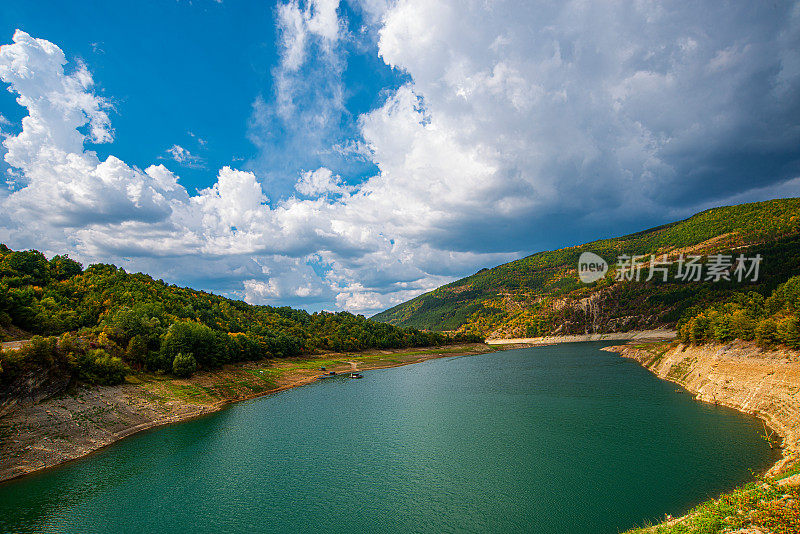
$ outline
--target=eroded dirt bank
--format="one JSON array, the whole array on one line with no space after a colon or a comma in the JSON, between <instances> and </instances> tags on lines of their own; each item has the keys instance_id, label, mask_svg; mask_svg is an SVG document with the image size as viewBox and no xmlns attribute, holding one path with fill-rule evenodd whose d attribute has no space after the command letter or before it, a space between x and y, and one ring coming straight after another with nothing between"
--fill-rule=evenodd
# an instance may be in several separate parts
<instances>
[{"instance_id":1,"label":"eroded dirt bank","mask_svg":"<svg viewBox=\"0 0 800 534\"><path fill-rule=\"evenodd\" d=\"M669 340L675 338L676 334L675 330L665 329L655 329L651 330L633 330L626 332L582 334L568 335L558 335L530 338L488 338L485 343L492 345L517 345L532 346L579 342L618 340L622 341L631 340Z\"/></svg>"},{"instance_id":2,"label":"eroded dirt bank","mask_svg":"<svg viewBox=\"0 0 800 534\"><path fill-rule=\"evenodd\" d=\"M800 356L797 352L782 350L762 350L753 343L737 341L729 344L709 344L701 346L687 346L677 343L645 343L608 347L604 349L636 360L659 377L678 383L695 395L697 399L731 407L746 413L756 415L765 421L779 443L782 438L783 456L769 471L766 475L778 475L788 463L795 460L800 440Z\"/></svg>"},{"instance_id":3,"label":"eroded dirt bank","mask_svg":"<svg viewBox=\"0 0 800 534\"><path fill-rule=\"evenodd\" d=\"M200 373L187 380L144 374L130 376L125 384L110 387L73 385L63 393L44 399L32 398L16 403L0 420L0 481L17 477L79 458L139 431L215 412L230 403L263 395L314 381L324 365L327 371L345 372L383 368L416 363L433 358L491 352L495 349L483 343L433 348L375 351L359 354L328 354L323 356L260 361L226 366L220 370Z\"/></svg>"}]
</instances>

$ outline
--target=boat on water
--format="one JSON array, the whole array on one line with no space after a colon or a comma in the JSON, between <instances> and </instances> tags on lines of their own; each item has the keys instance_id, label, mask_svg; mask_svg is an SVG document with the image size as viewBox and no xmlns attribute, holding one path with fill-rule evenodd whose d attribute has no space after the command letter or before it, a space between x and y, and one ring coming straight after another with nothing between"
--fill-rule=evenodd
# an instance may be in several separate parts
<instances>
[{"instance_id":1,"label":"boat on water","mask_svg":"<svg viewBox=\"0 0 800 534\"><path fill-rule=\"evenodd\" d=\"M335 371L330 371L329 373L323 374L317 376L317 379L327 379L336 377L337 375ZM357 379L364 378L362 374L357 372L353 372L348 375L348 377L353 379ZM342 374L337 376L343 376Z\"/></svg>"},{"instance_id":2,"label":"boat on water","mask_svg":"<svg viewBox=\"0 0 800 534\"><path fill-rule=\"evenodd\" d=\"M338 376L337 375L336 371L330 371L328 372L317 376L317 379L323 379L332 378L336 376Z\"/></svg>"}]
</instances>

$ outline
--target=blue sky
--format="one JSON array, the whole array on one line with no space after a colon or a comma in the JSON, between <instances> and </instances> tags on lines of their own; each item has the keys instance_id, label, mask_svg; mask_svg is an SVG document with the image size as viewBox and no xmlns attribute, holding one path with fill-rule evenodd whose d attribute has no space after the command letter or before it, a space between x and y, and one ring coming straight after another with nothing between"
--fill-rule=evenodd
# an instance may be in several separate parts
<instances>
[{"instance_id":1,"label":"blue sky","mask_svg":"<svg viewBox=\"0 0 800 534\"><path fill-rule=\"evenodd\" d=\"M794 2L740 2L696 8L681 2L598 4L518 1L338 0L103 2L29 2L6 0L0 7L0 77L8 91L0 92L1 171L6 177L0 188L0 240L13 248L37 248L51 254L66 252L86 263L103 261L253 302L372 313L477 270L538 251L638 230L680 218L714 205L800 195L800 7Z\"/></svg>"},{"instance_id":2,"label":"blue sky","mask_svg":"<svg viewBox=\"0 0 800 534\"><path fill-rule=\"evenodd\" d=\"M255 151L246 138L245 125L255 96L270 87L269 67L276 59L274 36L263 30L273 27L269 7L256 5L224 6L212 1L196 5L179 2L151 2L119 3L98 1L67 4L63 2L4 2L1 33L7 41L17 27L35 36L44 36L61 47L70 58L80 58L90 67L99 92L114 101L112 117L116 138L112 146L97 146L101 154L115 153L123 160L144 166L165 154L165 150L177 143L205 158L211 169L253 156ZM187 186L208 186L214 174L190 169L181 172ZM21 118L25 110L14 104L12 95L5 94L1 105L7 118ZM203 149L197 138L201 138L214 148Z\"/></svg>"},{"instance_id":3,"label":"blue sky","mask_svg":"<svg viewBox=\"0 0 800 534\"><path fill-rule=\"evenodd\" d=\"M272 178L271 185L285 193L291 190L297 169L320 167L322 158L308 157L307 145L302 153L281 154L281 165L272 159L291 144L277 123L272 153L262 154L249 138L253 103L259 95L269 102L273 97L272 72L279 64L274 3L203 0L197 1L79 2L72 5L61 2L5 2L0 9L0 33L7 41L18 28L36 37L43 36L63 49L69 59L85 61L93 75L97 92L113 101L112 121L116 136L113 145L100 144L93 148L103 157L113 153L122 160L143 167L169 155L165 151L177 144L194 156L181 165L181 181L190 190L213 185L216 170L226 165L258 170ZM347 113L338 129L342 140L354 136L353 118L378 106L384 90L398 86L405 77L401 71L394 72L379 59L374 45L368 54L348 46L345 79ZM5 117L17 124L26 112L14 102L14 95L3 92L0 109ZM374 166L354 163L346 167L355 181L374 171ZM361 25L360 10L341 8L355 32ZM273 174L285 174L276 185Z\"/></svg>"}]
</instances>

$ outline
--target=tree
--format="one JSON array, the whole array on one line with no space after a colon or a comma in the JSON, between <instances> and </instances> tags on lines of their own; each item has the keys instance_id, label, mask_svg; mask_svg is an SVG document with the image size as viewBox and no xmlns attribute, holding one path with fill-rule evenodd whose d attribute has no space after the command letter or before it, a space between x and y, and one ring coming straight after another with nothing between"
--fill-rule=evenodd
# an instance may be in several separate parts
<instances>
[{"instance_id":1,"label":"tree","mask_svg":"<svg viewBox=\"0 0 800 534\"><path fill-rule=\"evenodd\" d=\"M130 339L126 349L126 359L133 362L140 364L144 363L148 350L148 346L144 337L140 335L136 335Z\"/></svg>"},{"instance_id":2,"label":"tree","mask_svg":"<svg viewBox=\"0 0 800 534\"><path fill-rule=\"evenodd\" d=\"M689 325L691 342L695 344L701 344L706 340L708 327L709 327L709 320L707 316L702 314L693 319Z\"/></svg>"},{"instance_id":3,"label":"tree","mask_svg":"<svg viewBox=\"0 0 800 534\"><path fill-rule=\"evenodd\" d=\"M59 281L63 281L73 277L82 273L82 265L78 262L71 259L66 255L56 255L49 261L49 268L52 278Z\"/></svg>"},{"instance_id":4,"label":"tree","mask_svg":"<svg viewBox=\"0 0 800 534\"><path fill-rule=\"evenodd\" d=\"M197 370L197 363L194 357L191 353L184 354L182 353L178 353L173 360L172 367L173 374L179 377L189 377Z\"/></svg>"},{"instance_id":5,"label":"tree","mask_svg":"<svg viewBox=\"0 0 800 534\"><path fill-rule=\"evenodd\" d=\"M735 336L731 318L730 316L724 313L721 313L715 317L712 324L714 338L719 341L726 342L733 340Z\"/></svg>"},{"instance_id":6,"label":"tree","mask_svg":"<svg viewBox=\"0 0 800 534\"><path fill-rule=\"evenodd\" d=\"M159 350L157 351L149 351L145 357L145 367L151 371L157 371L170 372L174 357L172 357Z\"/></svg>"},{"instance_id":7,"label":"tree","mask_svg":"<svg viewBox=\"0 0 800 534\"><path fill-rule=\"evenodd\" d=\"M92 349L78 357L78 365L79 377L84 380L104 385L115 385L123 382L126 375L130 370L128 367L120 358L111 356L103 349Z\"/></svg>"},{"instance_id":8,"label":"tree","mask_svg":"<svg viewBox=\"0 0 800 534\"><path fill-rule=\"evenodd\" d=\"M792 348L800 348L800 320L798 317L790 316L791 317L786 317L777 324L777 336L781 343Z\"/></svg>"},{"instance_id":9,"label":"tree","mask_svg":"<svg viewBox=\"0 0 800 534\"><path fill-rule=\"evenodd\" d=\"M4 261L7 266L29 280L31 284L39 286L45 285L48 281L50 276L49 267L49 263L45 256L41 252L34 250L12 252L5 256Z\"/></svg>"},{"instance_id":10,"label":"tree","mask_svg":"<svg viewBox=\"0 0 800 534\"><path fill-rule=\"evenodd\" d=\"M164 332L165 313L163 307L154 303L141 303L131 307L121 306L107 323L114 329L114 334L123 344L127 344L133 337L139 337L150 349L157 348L159 338Z\"/></svg>"},{"instance_id":11,"label":"tree","mask_svg":"<svg viewBox=\"0 0 800 534\"><path fill-rule=\"evenodd\" d=\"M60 357L72 354L70 370L76 369L78 359L92 349L103 349L108 356L152 371L171 372L177 354L192 354L198 367L215 367L231 361L255 360L265 357L288 357L319 349L359 350L367 348L393 348L454 342L453 337L378 323L359 315L324 312L312 314L286 307L256 306L209 293L175 286L141 273L129 274L123 269L107 264L94 264L81 271L81 265L63 254L49 260L36 250L16 252L0 247L0 325L4 330L18 327L35 335L57 335L73 331L77 337L69 349L33 351L30 364L41 361L43 365L61 365ZM117 363L96 353L91 359L83 358L84 377L105 375L98 366L114 369Z\"/></svg>"},{"instance_id":12,"label":"tree","mask_svg":"<svg viewBox=\"0 0 800 534\"><path fill-rule=\"evenodd\" d=\"M770 317L760 320L756 328L756 341L762 346L769 346L773 345L778 341L777 330L777 326L776 321Z\"/></svg>"},{"instance_id":13,"label":"tree","mask_svg":"<svg viewBox=\"0 0 800 534\"><path fill-rule=\"evenodd\" d=\"M161 352L171 360L179 353L192 353L196 359L198 364L209 367L215 367L224 363L227 359L227 336L200 323L192 322L178 322L171 325L162 341Z\"/></svg>"},{"instance_id":14,"label":"tree","mask_svg":"<svg viewBox=\"0 0 800 534\"><path fill-rule=\"evenodd\" d=\"M755 326L756 324L753 318L744 310L736 310L731 317L731 323L733 330L734 337L744 340L752 340L755 335Z\"/></svg>"}]
</instances>

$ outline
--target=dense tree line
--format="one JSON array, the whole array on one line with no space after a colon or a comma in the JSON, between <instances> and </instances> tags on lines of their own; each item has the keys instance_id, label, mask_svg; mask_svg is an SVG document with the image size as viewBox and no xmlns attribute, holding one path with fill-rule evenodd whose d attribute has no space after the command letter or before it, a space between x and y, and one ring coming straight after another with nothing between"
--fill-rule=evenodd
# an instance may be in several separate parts
<instances>
[{"instance_id":1,"label":"dense tree line","mask_svg":"<svg viewBox=\"0 0 800 534\"><path fill-rule=\"evenodd\" d=\"M286 307L256 306L205 292L171 285L141 273L129 273L113 265L95 263L84 270L78 262L61 255L48 259L38 250L13 251L0 244L0 333L18 328L37 336L31 344L19 351L0 353L0 379L8 379L28 362L59 366L72 370L84 380L102 383L119 383L129 369L143 369L187 376L199 368L213 368L231 362L253 360L269 357L281 358L322 350L341 351L438 345L455 342L482 341L476 336L453 336L388 325L345 312L334 313L326 312L311 313Z\"/></svg>"},{"instance_id":2,"label":"dense tree line","mask_svg":"<svg viewBox=\"0 0 800 534\"><path fill-rule=\"evenodd\" d=\"M764 347L780 345L795 349L800 349L800 276L795 276L779 286L768 298L756 292L738 293L726 302L709 307L692 309L678 324L677 328L679 337L683 343L701 344L710 341L726 342L738 339L753 341Z\"/></svg>"}]
</instances>

